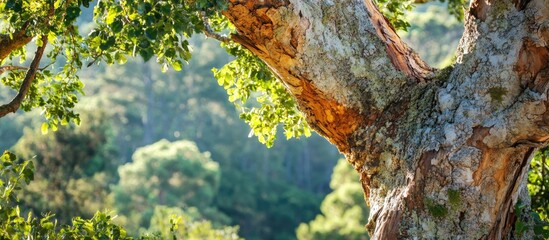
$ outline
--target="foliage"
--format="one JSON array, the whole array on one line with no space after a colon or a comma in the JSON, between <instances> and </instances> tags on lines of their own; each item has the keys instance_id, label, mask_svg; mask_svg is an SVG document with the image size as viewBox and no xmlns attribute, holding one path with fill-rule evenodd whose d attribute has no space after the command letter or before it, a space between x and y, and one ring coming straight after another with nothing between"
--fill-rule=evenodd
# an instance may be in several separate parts
<instances>
[{"instance_id":1,"label":"foliage","mask_svg":"<svg viewBox=\"0 0 549 240\"><path fill-rule=\"evenodd\" d=\"M43 126L44 132L49 128L56 130L59 125L65 125L71 120L79 125L80 119L73 109L78 99L75 93L82 93L83 85L77 75L77 71L82 68L84 61L91 61L88 65L104 61L108 63L125 63L127 55L134 56L138 54L148 61L155 53L164 70L170 65L177 70L182 69L182 62L190 59L190 50L186 38L203 29L203 23L198 13L203 13L210 18L219 18L221 10L225 8L226 1L198 0L189 4L179 1L117 1L113 0L99 1L94 11L96 27L85 37L79 34L76 19L80 16L82 9L90 6L90 0L75 1L47 0L1 0L0 5L2 27L0 33L5 34L13 34L23 30L27 36L46 36L49 41L43 42L39 37L34 41L38 47L48 43L52 46L47 52L48 61L55 65L50 68L39 71L21 108L26 111L36 108L42 108L47 121ZM21 83L24 75L23 71L11 71L0 81L5 85L17 90ZM26 47L16 49L6 49L11 52L8 58L9 64L14 64L18 57L21 64L26 60Z\"/></svg>"},{"instance_id":2,"label":"foliage","mask_svg":"<svg viewBox=\"0 0 549 240\"><path fill-rule=\"evenodd\" d=\"M532 198L532 209L538 213L541 218L546 221L549 221L549 148L547 147L537 152L531 163L528 178L528 189L530 194Z\"/></svg>"},{"instance_id":3,"label":"foliage","mask_svg":"<svg viewBox=\"0 0 549 240\"><path fill-rule=\"evenodd\" d=\"M129 237L125 229L113 223L113 218L109 213L97 212L91 219L83 219L79 217L73 218L70 225L58 226L54 219L54 215L48 214L38 218L29 213L26 218L22 217L20 209L17 205L17 192L34 179L34 167L31 161L18 161L15 155L6 151L0 157L0 238L5 239L129 239L134 239ZM161 234L140 236L139 239L236 239L240 239L237 234L238 229L234 227L225 227L221 229L216 229L207 221L197 221L177 210L158 207L158 214L155 210L155 221L162 222L167 221L167 212L178 213L182 215L171 215L169 230Z\"/></svg>"},{"instance_id":4,"label":"foliage","mask_svg":"<svg viewBox=\"0 0 549 240\"><path fill-rule=\"evenodd\" d=\"M406 19L404 15L412 10L415 6L414 4L418 3L435 2L432 0L375 0L378 6L384 15L391 23L397 30L407 30L411 26L409 22L413 22ZM468 1L464 0L439 0L439 2L447 2L447 9L449 13L455 17L458 21L462 21L464 16L464 10Z\"/></svg>"},{"instance_id":5,"label":"foliage","mask_svg":"<svg viewBox=\"0 0 549 240\"><path fill-rule=\"evenodd\" d=\"M166 70L169 64L176 70L182 70L182 62L190 59L190 50L187 38L196 33L202 32L204 25L199 13L204 12L209 18L220 18L220 11L226 8L226 1L200 0L190 2L178 1L156 1L152 0L140 1L111 1L100 1L94 11L95 22L99 25L89 34L88 41L91 56L95 59L100 59L110 64L116 62L125 63L125 55L135 56L139 54L146 62L156 54L156 59Z\"/></svg>"},{"instance_id":6,"label":"foliage","mask_svg":"<svg viewBox=\"0 0 549 240\"><path fill-rule=\"evenodd\" d=\"M27 129L14 147L14 150L20 158L31 160L37 168L35 172L36 180L31 183L19 195L26 210L29 210L36 214L43 212L52 211L57 213L57 220L63 223L69 223L74 216L91 217L97 209L106 208L104 200L108 194L106 186L115 180L115 160L116 154L110 143L109 128L106 123L106 116L97 111L93 115L85 113L82 118L88 123L79 127L71 126L64 126L53 134L42 134L40 129Z\"/></svg>"},{"instance_id":7,"label":"foliage","mask_svg":"<svg viewBox=\"0 0 549 240\"><path fill-rule=\"evenodd\" d=\"M179 239L189 239L193 240L210 239L223 240L221 239L232 240L242 239L237 235L238 227L230 227L226 226L220 229L215 229L210 221L202 220L192 214L186 212L181 209L176 207L156 206L151 220L149 231L162 239L167 239L171 237Z\"/></svg>"},{"instance_id":8,"label":"foliage","mask_svg":"<svg viewBox=\"0 0 549 240\"><path fill-rule=\"evenodd\" d=\"M213 69L215 77L218 79L218 83L226 89L229 96L229 101L234 103L243 113L239 116L249 124L252 129L252 133L257 136L259 141L270 147L272 146L276 137L277 127L280 122L284 127L284 133L287 139L304 135L308 137L311 135L311 131L303 115L297 108L296 102L279 81L277 81L273 74L263 62L239 45L231 44L225 46L228 52L232 55L237 57L237 59L227 64L221 70ZM251 96L254 96L260 107L255 107L254 104L246 104Z\"/></svg>"},{"instance_id":9,"label":"foliage","mask_svg":"<svg viewBox=\"0 0 549 240\"><path fill-rule=\"evenodd\" d=\"M440 68L450 65L454 59L456 49L463 31L463 24L448 14L447 10L440 4L426 4L417 6L412 12L406 14L406 21L412 23L407 31L399 31L400 36L413 47L428 64Z\"/></svg>"},{"instance_id":10,"label":"foliage","mask_svg":"<svg viewBox=\"0 0 549 240\"><path fill-rule=\"evenodd\" d=\"M340 160L334 169L330 185L334 192L327 195L322 203L321 208L322 214L317 215L314 220L306 224L301 224L297 230L297 236L299 240L320 239L369 239L368 235L364 226L367 222L368 214L369 210L365 203L361 185L357 179L357 174L345 160Z\"/></svg>"},{"instance_id":11,"label":"foliage","mask_svg":"<svg viewBox=\"0 0 549 240\"><path fill-rule=\"evenodd\" d=\"M514 226L514 231L518 236L525 237L528 232L533 235L530 237L537 240L549 239L549 222L543 220L537 212L530 210L529 206L525 205L520 200L515 206L514 214L515 213L517 217Z\"/></svg>"},{"instance_id":12,"label":"foliage","mask_svg":"<svg viewBox=\"0 0 549 240\"><path fill-rule=\"evenodd\" d=\"M133 162L119 167L120 181L113 188L116 209L125 216L127 226L132 230L136 230L140 227L148 227L155 206L160 205L183 208L195 207L208 218L223 223L228 221L226 216L211 208L211 204L218 191L220 177L218 164L210 159L209 153L201 153L193 142L185 141L170 142L165 139L151 145L138 149L133 156Z\"/></svg>"},{"instance_id":13,"label":"foliage","mask_svg":"<svg viewBox=\"0 0 549 240\"><path fill-rule=\"evenodd\" d=\"M415 1L409 0L377 0L378 7L379 7L383 14L391 23L395 29L403 30L407 30L410 25L404 18L405 13L411 11L413 8L413 2Z\"/></svg>"},{"instance_id":14,"label":"foliage","mask_svg":"<svg viewBox=\"0 0 549 240\"><path fill-rule=\"evenodd\" d=\"M21 216L20 207L16 205L17 201L17 191L34 179L34 164L30 161L18 161L15 155L6 151L0 158L2 164L0 166L0 238L7 239L78 239L86 237L100 237L125 239L125 231L117 225L112 224L111 217L104 213L97 212L92 219L85 220L78 217L73 219L72 225L66 225L59 228L56 221L53 220L53 215L48 214L40 218L36 218L30 212L26 218Z\"/></svg>"},{"instance_id":15,"label":"foliage","mask_svg":"<svg viewBox=\"0 0 549 240\"><path fill-rule=\"evenodd\" d=\"M46 36L51 47L47 55L49 63L54 65L38 72L27 96L20 107L27 112L34 108L41 108L47 121L44 128L50 127L55 130L60 125L66 125L71 120L77 124L80 122L79 116L73 109L78 100L76 93L82 93L83 85L75 72L83 66L79 56L85 52L80 43L82 38L78 33L74 23L80 12L80 7L89 4L89 0L79 1L65 1L63 5L60 1L1 0L0 5L2 27L0 33L5 34L14 34L24 28L27 36ZM11 71L0 80L4 85L17 90L24 77L24 71ZM8 57L9 64L22 63L26 60L26 49L23 47L18 49L14 49ZM43 46L42 38L38 37L33 40L36 46ZM61 65L55 65L57 60Z\"/></svg>"}]
</instances>

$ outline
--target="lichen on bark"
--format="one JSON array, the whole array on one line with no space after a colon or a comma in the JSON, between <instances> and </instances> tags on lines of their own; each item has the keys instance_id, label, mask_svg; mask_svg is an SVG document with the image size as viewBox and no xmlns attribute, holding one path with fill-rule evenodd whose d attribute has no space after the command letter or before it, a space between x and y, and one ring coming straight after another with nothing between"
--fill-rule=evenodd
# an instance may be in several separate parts
<instances>
[{"instance_id":1,"label":"lichen on bark","mask_svg":"<svg viewBox=\"0 0 549 240\"><path fill-rule=\"evenodd\" d=\"M548 30L549 22L548 0L514 1L473 1L465 20L466 29L457 52L456 62L452 67L439 71L430 68L395 34L390 25L370 0L319 1L240 1L232 0L225 14L238 30L235 40L245 46L269 65L294 96L311 126L337 146L359 173L364 191L371 208L368 228L373 237L378 239L415 238L438 239L458 238L465 239L498 239L511 234L514 220L513 207L517 200L532 153L539 146L546 145L549 140L548 94L549 70Z\"/></svg>"}]
</instances>

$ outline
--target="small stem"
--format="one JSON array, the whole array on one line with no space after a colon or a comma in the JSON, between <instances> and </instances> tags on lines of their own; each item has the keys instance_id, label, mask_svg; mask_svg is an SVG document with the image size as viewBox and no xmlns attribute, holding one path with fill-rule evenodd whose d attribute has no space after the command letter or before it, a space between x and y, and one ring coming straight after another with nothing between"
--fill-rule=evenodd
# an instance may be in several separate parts
<instances>
[{"instance_id":1,"label":"small stem","mask_svg":"<svg viewBox=\"0 0 549 240\"><path fill-rule=\"evenodd\" d=\"M29 69L27 67L15 66L10 65L8 66L0 66L0 74L2 74L8 71L21 70L25 70Z\"/></svg>"}]
</instances>

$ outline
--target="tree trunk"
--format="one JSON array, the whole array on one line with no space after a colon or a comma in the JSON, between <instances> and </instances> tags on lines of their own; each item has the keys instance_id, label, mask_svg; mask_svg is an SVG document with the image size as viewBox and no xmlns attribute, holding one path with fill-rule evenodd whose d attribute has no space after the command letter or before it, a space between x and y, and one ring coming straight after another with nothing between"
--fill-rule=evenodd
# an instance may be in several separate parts
<instances>
[{"instance_id":1,"label":"tree trunk","mask_svg":"<svg viewBox=\"0 0 549 240\"><path fill-rule=\"evenodd\" d=\"M466 14L465 30L457 54L457 61L453 67L441 70L431 69L401 40L371 0L306 1L296 0L273 0L255 1L231 0L226 15L239 31L231 37L266 62L293 95L313 128L335 145L360 174L364 192L371 209L367 227L373 239L498 239L512 237L515 218L514 207L521 192L531 157L537 147L545 145L549 138L548 90L549 72L549 0L475 0Z\"/></svg>"}]
</instances>

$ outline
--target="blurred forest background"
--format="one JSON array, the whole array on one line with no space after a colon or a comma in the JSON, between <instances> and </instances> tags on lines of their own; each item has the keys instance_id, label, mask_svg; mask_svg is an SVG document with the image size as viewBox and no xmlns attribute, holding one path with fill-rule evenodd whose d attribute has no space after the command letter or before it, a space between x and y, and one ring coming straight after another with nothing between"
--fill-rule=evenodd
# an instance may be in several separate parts
<instances>
[{"instance_id":1,"label":"blurred forest background","mask_svg":"<svg viewBox=\"0 0 549 240\"><path fill-rule=\"evenodd\" d=\"M211 69L221 67L232 59L216 42L199 36L191 40L194 53L189 65L179 72L169 71L162 73L159 65L152 61L144 63L141 59L131 59L123 66L94 66L81 71L80 76L87 87L78 107L82 120L81 126L62 127L58 131L42 134L40 112L19 113L0 119L0 149L11 149L19 158L33 160L36 167L35 180L19 194L23 210L40 215L51 211L60 224L69 223L74 216L92 217L97 210L110 209L117 215L115 222L121 224L133 235L157 232L164 236L170 226L168 219L175 213L185 221L206 228L222 229L248 239L367 239L364 228L368 210L364 202L358 176L326 140L316 135L309 138L288 141L281 135L271 149L248 137L250 129L239 117L239 111L229 102L225 91L214 78ZM462 31L462 24L449 15L444 5L435 3L418 6L408 17L412 25L407 31L399 33L433 66L440 67L450 65ZM531 190L536 194L533 200L542 216L547 217L548 198L547 161L544 154L538 154L533 164L539 166L530 174ZM80 31L84 33L90 29L91 10L87 9L80 18ZM6 102L14 93L0 87L0 101Z\"/></svg>"}]
</instances>

